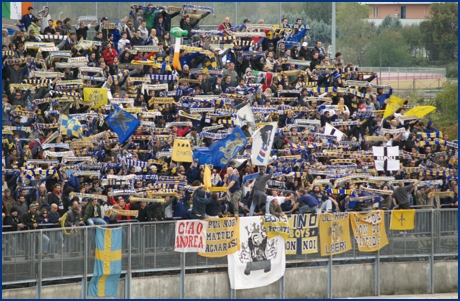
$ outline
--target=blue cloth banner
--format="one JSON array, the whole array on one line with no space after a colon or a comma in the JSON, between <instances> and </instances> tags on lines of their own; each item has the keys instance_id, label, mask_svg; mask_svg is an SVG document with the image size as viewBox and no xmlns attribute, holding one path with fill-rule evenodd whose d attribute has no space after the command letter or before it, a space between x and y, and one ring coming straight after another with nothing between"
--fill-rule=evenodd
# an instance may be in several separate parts
<instances>
[{"instance_id":1,"label":"blue cloth banner","mask_svg":"<svg viewBox=\"0 0 460 301\"><path fill-rule=\"evenodd\" d=\"M96 244L94 268L93 276L88 287L88 295L98 297L118 297L118 287L120 275L122 271L122 228L114 229L106 229L98 227L96 229Z\"/></svg>"},{"instance_id":2,"label":"blue cloth banner","mask_svg":"<svg viewBox=\"0 0 460 301\"><path fill-rule=\"evenodd\" d=\"M248 140L243 132L240 127L236 127L231 134L230 134L224 139L215 142L208 148L196 148L193 152L193 158L198 160L200 165L206 164L210 164L214 166L222 168L226 166L232 158L234 158L240 150L241 151L246 145Z\"/></svg>"},{"instance_id":3,"label":"blue cloth banner","mask_svg":"<svg viewBox=\"0 0 460 301\"><path fill-rule=\"evenodd\" d=\"M106 120L111 129L117 134L120 143L124 143L134 132L139 125L140 121L132 115L123 110L117 105L113 103L114 111L108 115Z\"/></svg>"}]
</instances>

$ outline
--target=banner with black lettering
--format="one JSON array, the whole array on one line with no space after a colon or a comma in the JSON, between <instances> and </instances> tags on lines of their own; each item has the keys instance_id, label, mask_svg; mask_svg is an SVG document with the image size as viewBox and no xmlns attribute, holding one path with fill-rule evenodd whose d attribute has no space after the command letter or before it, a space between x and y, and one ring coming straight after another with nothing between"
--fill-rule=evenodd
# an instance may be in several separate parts
<instances>
[{"instance_id":1,"label":"banner with black lettering","mask_svg":"<svg viewBox=\"0 0 460 301\"><path fill-rule=\"evenodd\" d=\"M375 162L375 167L377 171L397 171L400 169L399 152L399 146L393 147L373 147L373 154Z\"/></svg>"},{"instance_id":2,"label":"banner with black lettering","mask_svg":"<svg viewBox=\"0 0 460 301\"><path fill-rule=\"evenodd\" d=\"M289 237L286 241L286 255L298 255L313 254L318 252L318 231L319 215L315 214L294 214L289 217L289 225L290 229L289 233Z\"/></svg>"},{"instance_id":3,"label":"banner with black lettering","mask_svg":"<svg viewBox=\"0 0 460 301\"><path fill-rule=\"evenodd\" d=\"M351 250L352 246L350 235L349 220L349 212L343 213L324 213L320 214L319 230L320 234L321 256L327 256L340 254Z\"/></svg>"},{"instance_id":4,"label":"banner with black lettering","mask_svg":"<svg viewBox=\"0 0 460 301\"><path fill-rule=\"evenodd\" d=\"M387 237L385 227L384 216L384 212L381 210L376 210L366 214L362 214L355 212L350 212L350 221L352 228L354 237L360 252L370 252L377 251L389 244Z\"/></svg>"},{"instance_id":5,"label":"banner with black lettering","mask_svg":"<svg viewBox=\"0 0 460 301\"><path fill-rule=\"evenodd\" d=\"M206 219L205 222L207 223L206 236L205 248L204 252L197 253L201 256L210 258L223 257L234 253L239 250L240 246L239 241L239 230L240 232L239 223L240 219L234 218L223 218L217 219Z\"/></svg>"},{"instance_id":6,"label":"banner with black lettering","mask_svg":"<svg viewBox=\"0 0 460 301\"><path fill-rule=\"evenodd\" d=\"M175 234L175 252L205 252L207 222L198 220L185 220L183 221L176 221Z\"/></svg>"},{"instance_id":7,"label":"banner with black lettering","mask_svg":"<svg viewBox=\"0 0 460 301\"><path fill-rule=\"evenodd\" d=\"M289 237L289 221L287 217L288 216L283 216L277 217L273 215L266 215L261 217L269 239L270 239L278 235L282 235L285 240Z\"/></svg>"},{"instance_id":8,"label":"banner with black lettering","mask_svg":"<svg viewBox=\"0 0 460 301\"><path fill-rule=\"evenodd\" d=\"M278 280L284 275L286 262L285 253L285 243L282 236L278 235L270 239L268 238L266 230L260 217L245 217L240 219L240 250L228 256L228 270L231 289L248 289L266 286Z\"/></svg>"}]
</instances>

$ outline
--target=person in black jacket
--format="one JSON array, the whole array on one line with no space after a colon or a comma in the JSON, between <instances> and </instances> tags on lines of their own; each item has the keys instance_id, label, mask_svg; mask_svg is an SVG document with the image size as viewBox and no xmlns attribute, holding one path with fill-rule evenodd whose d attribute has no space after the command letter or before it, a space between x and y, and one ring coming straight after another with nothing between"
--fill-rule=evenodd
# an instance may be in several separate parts
<instances>
[{"instance_id":1,"label":"person in black jacket","mask_svg":"<svg viewBox=\"0 0 460 301\"><path fill-rule=\"evenodd\" d=\"M37 207L34 203L29 206L29 211L23 215L20 219L25 226L25 229L31 230L35 230L39 227L38 220ZM50 238L42 232L42 248L40 256L43 256L48 253ZM26 256L25 257L27 261L30 254L30 244L26 243L25 246L25 252ZM38 241L37 244L37 248L36 248L38 251ZM55 255L49 255L52 257Z\"/></svg>"},{"instance_id":2,"label":"person in black jacket","mask_svg":"<svg viewBox=\"0 0 460 301\"><path fill-rule=\"evenodd\" d=\"M201 186L200 182L197 180L192 183L192 186L196 187L200 187L194 192L193 197L193 204L191 216L192 219L205 219L206 213L206 205L210 203L211 203L212 200L206 196L205 192Z\"/></svg>"},{"instance_id":3,"label":"person in black jacket","mask_svg":"<svg viewBox=\"0 0 460 301\"><path fill-rule=\"evenodd\" d=\"M152 221L152 217L150 205L149 207L146 202L140 202L132 205L132 210L138 210L138 215L137 220L140 222L148 222Z\"/></svg>"},{"instance_id":4,"label":"person in black jacket","mask_svg":"<svg viewBox=\"0 0 460 301\"><path fill-rule=\"evenodd\" d=\"M25 226L21 221L18 216L18 210L13 206L10 211L10 214L4 217L2 232L11 232L23 230ZM6 256L11 255L11 251L16 250L16 235L8 235L4 237L6 241L5 249L4 251ZM8 257L3 257L3 260L8 261L12 260Z\"/></svg>"}]
</instances>

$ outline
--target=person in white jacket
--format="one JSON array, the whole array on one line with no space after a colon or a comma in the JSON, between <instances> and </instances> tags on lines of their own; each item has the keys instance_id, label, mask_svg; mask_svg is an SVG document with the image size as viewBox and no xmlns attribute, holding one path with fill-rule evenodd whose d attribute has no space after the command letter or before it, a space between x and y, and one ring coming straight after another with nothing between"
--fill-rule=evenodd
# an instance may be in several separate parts
<instances>
[{"instance_id":1,"label":"person in white jacket","mask_svg":"<svg viewBox=\"0 0 460 301\"><path fill-rule=\"evenodd\" d=\"M222 178L221 177L217 172L218 171L214 169L211 176L211 183L213 187L217 186L218 184L222 182Z\"/></svg>"},{"instance_id":2,"label":"person in white jacket","mask_svg":"<svg viewBox=\"0 0 460 301\"><path fill-rule=\"evenodd\" d=\"M125 31L122 35L122 40L121 38L118 42L118 51L121 55L123 53L126 47L126 46L130 44L130 42L127 38L127 34Z\"/></svg>"}]
</instances>

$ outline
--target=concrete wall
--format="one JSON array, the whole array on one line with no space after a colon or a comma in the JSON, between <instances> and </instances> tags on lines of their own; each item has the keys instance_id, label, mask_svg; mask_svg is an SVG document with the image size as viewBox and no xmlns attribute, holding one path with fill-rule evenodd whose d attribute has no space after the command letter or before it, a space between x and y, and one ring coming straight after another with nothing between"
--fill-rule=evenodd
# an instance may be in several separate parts
<instances>
[{"instance_id":1,"label":"concrete wall","mask_svg":"<svg viewBox=\"0 0 460 301\"><path fill-rule=\"evenodd\" d=\"M408 262L406 263L380 263L380 295L429 294L429 262ZM375 291L374 280L375 264L354 264L354 265L332 266L332 298L340 298L373 296ZM302 267L286 269L284 280L285 299L313 299L327 298L327 267ZM230 299L230 289L228 276L227 272L211 273L187 274L185 278L185 298L190 299ZM132 299L178 299L180 295L180 275L169 276L141 277L132 279L131 294ZM450 293L458 291L458 261L453 261L434 262L434 277L435 293ZM81 299L81 283L46 286L42 287L42 298L51 299L64 298ZM280 299L280 283L278 281L266 287L237 291L235 296L239 299L253 299L257 298ZM18 289L2 290L2 299L35 299L35 287ZM124 298L124 280L122 279L119 285L119 293L118 298ZM62 294L63 290L67 294Z\"/></svg>"},{"instance_id":2,"label":"concrete wall","mask_svg":"<svg viewBox=\"0 0 460 301\"><path fill-rule=\"evenodd\" d=\"M445 293L458 292L458 261L444 261L440 262L434 262L434 271L433 275L434 281L434 287L435 293Z\"/></svg>"}]
</instances>

